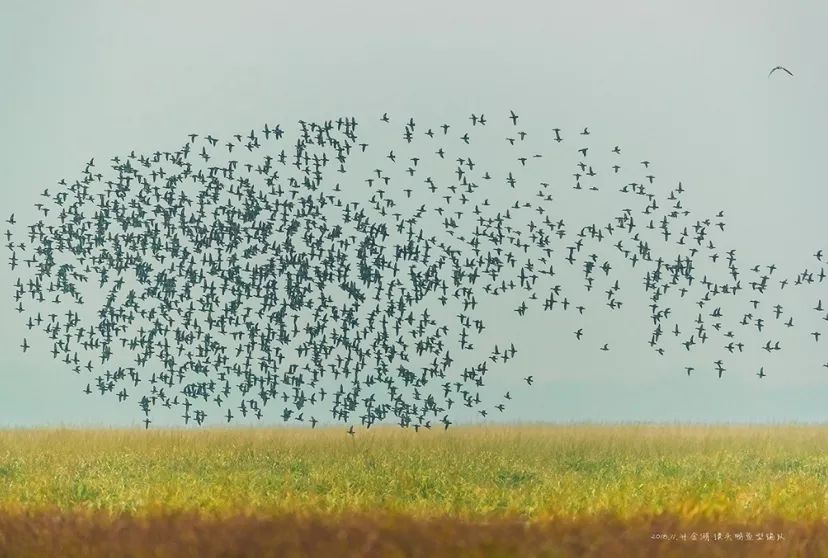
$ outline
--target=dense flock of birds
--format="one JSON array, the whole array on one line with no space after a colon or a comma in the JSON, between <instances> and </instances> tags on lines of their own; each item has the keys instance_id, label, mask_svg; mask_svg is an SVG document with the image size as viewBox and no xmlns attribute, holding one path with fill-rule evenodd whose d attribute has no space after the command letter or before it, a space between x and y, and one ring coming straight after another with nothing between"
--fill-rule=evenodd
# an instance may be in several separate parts
<instances>
[{"instance_id":1,"label":"dense flock of birds","mask_svg":"<svg viewBox=\"0 0 828 558\"><path fill-rule=\"evenodd\" d=\"M480 414L503 413L514 398L508 391L492 400L483 390L490 369L513 360L518 350L511 339L483 348L477 340L486 326L479 310L505 293L518 317L547 315L571 323L571 341L609 352L613 340L597 339L581 322L586 312L621 312L625 301L617 269L640 276L651 326L643 342L659 356L671 351L690 359L704 345L722 354L710 361L682 367L679 372L724 375L726 357L750 350L780 351L782 331L793 329L819 343L821 328L803 326L778 298L786 290L811 288L825 280L822 250L814 253L811 266L786 276L772 264L738 267L735 251L719 248L717 237L725 228L723 212L698 217L685 207L681 182L669 187L659 182L648 160L625 164L620 146L601 146L587 128L569 133L550 126L543 131L553 151L535 150L518 114L511 111L493 119L477 113L460 123L428 124L384 114L372 124L393 140L374 143L358 134L354 117L318 122L299 121L294 131L272 124L224 138L192 133L178 150L135 153L87 163L80 176L42 191L35 222L20 227L12 213L5 233L11 269L19 273L14 286L14 305L28 331L20 346L25 353L37 332L54 358L90 380L82 390L136 403L148 428L153 408L181 409L183 421L202 424L211 412L227 422L272 414L314 427L321 419L368 427L384 420L415 429L450 426L453 412L464 407ZM605 222L574 223L567 219L567 199L593 204L609 193L623 201ZM566 154L574 163L561 178L537 178ZM828 307L814 299L810 324L828 322ZM486 141L504 162L474 155ZM531 387L535 378L518 376L517 383Z\"/></svg>"}]
</instances>

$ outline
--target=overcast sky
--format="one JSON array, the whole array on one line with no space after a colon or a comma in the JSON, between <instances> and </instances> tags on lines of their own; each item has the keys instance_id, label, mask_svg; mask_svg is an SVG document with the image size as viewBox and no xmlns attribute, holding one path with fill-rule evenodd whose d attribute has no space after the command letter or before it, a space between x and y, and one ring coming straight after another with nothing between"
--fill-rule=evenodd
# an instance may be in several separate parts
<instances>
[{"instance_id":1,"label":"overcast sky","mask_svg":"<svg viewBox=\"0 0 828 558\"><path fill-rule=\"evenodd\" d=\"M810 264L817 248L828 248L824 164L828 143L828 41L823 37L828 5L818 2L545 2L423 1L418 2L118 1L4 1L0 21L0 186L2 213L32 219L39 192L65 177L77 177L90 157L178 148L191 130L225 136L276 121L289 129L298 119L319 120L350 114L366 123L363 133L377 133L381 113L422 121L467 123L470 113L482 113L506 126L509 109L518 112L542 150L554 144L547 122L573 132L589 125L595 142L622 144L631 161L650 160L669 185L681 180L688 189L687 201L702 215L723 209L727 216L726 244L748 262L775 263L789 275ZM685 362L653 354L642 340L647 327L646 312L609 317L600 327L621 332L613 351L606 353L572 343L567 320L552 323L541 314L522 322L492 309L489 317L520 338L520 354L492 378L493 389L515 389L521 396L507 418L520 421L825 421L828 377L818 345L801 342L769 359L746 357L721 380L711 370L689 377L680 373ZM46 356L46 339L24 356L18 347L25 333L9 295L0 307L0 425L118 425L138 423L137 409L80 393L87 381ZM10 296L14 274L0 265L0 281ZM534 390L520 389L520 377L535 375ZM588 220L588 209L573 208L573 222ZM767 73L781 63L795 76ZM760 381L753 373L763 362L769 374ZM488 150L479 159L498 155Z\"/></svg>"}]
</instances>

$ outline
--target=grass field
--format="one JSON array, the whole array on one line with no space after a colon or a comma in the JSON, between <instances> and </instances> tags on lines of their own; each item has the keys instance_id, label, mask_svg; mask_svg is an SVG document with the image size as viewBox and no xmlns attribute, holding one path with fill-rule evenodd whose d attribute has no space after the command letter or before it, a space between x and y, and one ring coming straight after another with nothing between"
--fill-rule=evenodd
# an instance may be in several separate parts
<instances>
[{"instance_id":1,"label":"grass field","mask_svg":"<svg viewBox=\"0 0 828 558\"><path fill-rule=\"evenodd\" d=\"M461 427L415 433L394 427L365 430L350 438L342 428L312 431L295 429L127 430L21 430L0 432L0 556L654 556L828 556L828 426L739 426L575 425L563 426Z\"/></svg>"}]
</instances>

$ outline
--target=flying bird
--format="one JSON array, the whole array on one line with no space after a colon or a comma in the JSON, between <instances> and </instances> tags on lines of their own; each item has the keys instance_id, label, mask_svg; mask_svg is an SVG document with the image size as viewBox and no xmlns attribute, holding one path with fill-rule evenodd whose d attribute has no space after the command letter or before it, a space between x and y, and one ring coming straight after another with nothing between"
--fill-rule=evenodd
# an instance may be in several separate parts
<instances>
[{"instance_id":1,"label":"flying bird","mask_svg":"<svg viewBox=\"0 0 828 558\"><path fill-rule=\"evenodd\" d=\"M778 65L771 69L768 75L769 78L775 71L780 70L784 71L785 72L791 76L793 76L793 73L791 72L786 68L780 65Z\"/></svg>"}]
</instances>

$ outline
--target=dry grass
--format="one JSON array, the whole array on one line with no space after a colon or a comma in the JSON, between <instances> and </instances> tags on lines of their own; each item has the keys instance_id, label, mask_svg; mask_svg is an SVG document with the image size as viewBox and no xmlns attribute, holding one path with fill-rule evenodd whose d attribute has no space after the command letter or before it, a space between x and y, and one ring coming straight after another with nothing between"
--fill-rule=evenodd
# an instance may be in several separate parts
<instances>
[{"instance_id":1,"label":"dry grass","mask_svg":"<svg viewBox=\"0 0 828 558\"><path fill-rule=\"evenodd\" d=\"M653 541L653 533L710 533L754 533L760 529L754 524L700 521L688 522L673 516L627 519L605 516L578 519L529 522L503 518L483 522L448 518L415 518L398 514L325 516L296 514L279 516L232 516L209 518L193 514L154 515L147 517L116 516L87 512L69 513L55 512L17 515L0 514L0 555L25 557L60 556L64 558L105 556L173 558L254 557L375 558L546 557L621 557L628 558L657 556L742 557L815 557L828 555L828 522L801 523L777 519L764 521L761 530L784 534L783 541Z\"/></svg>"}]
</instances>

